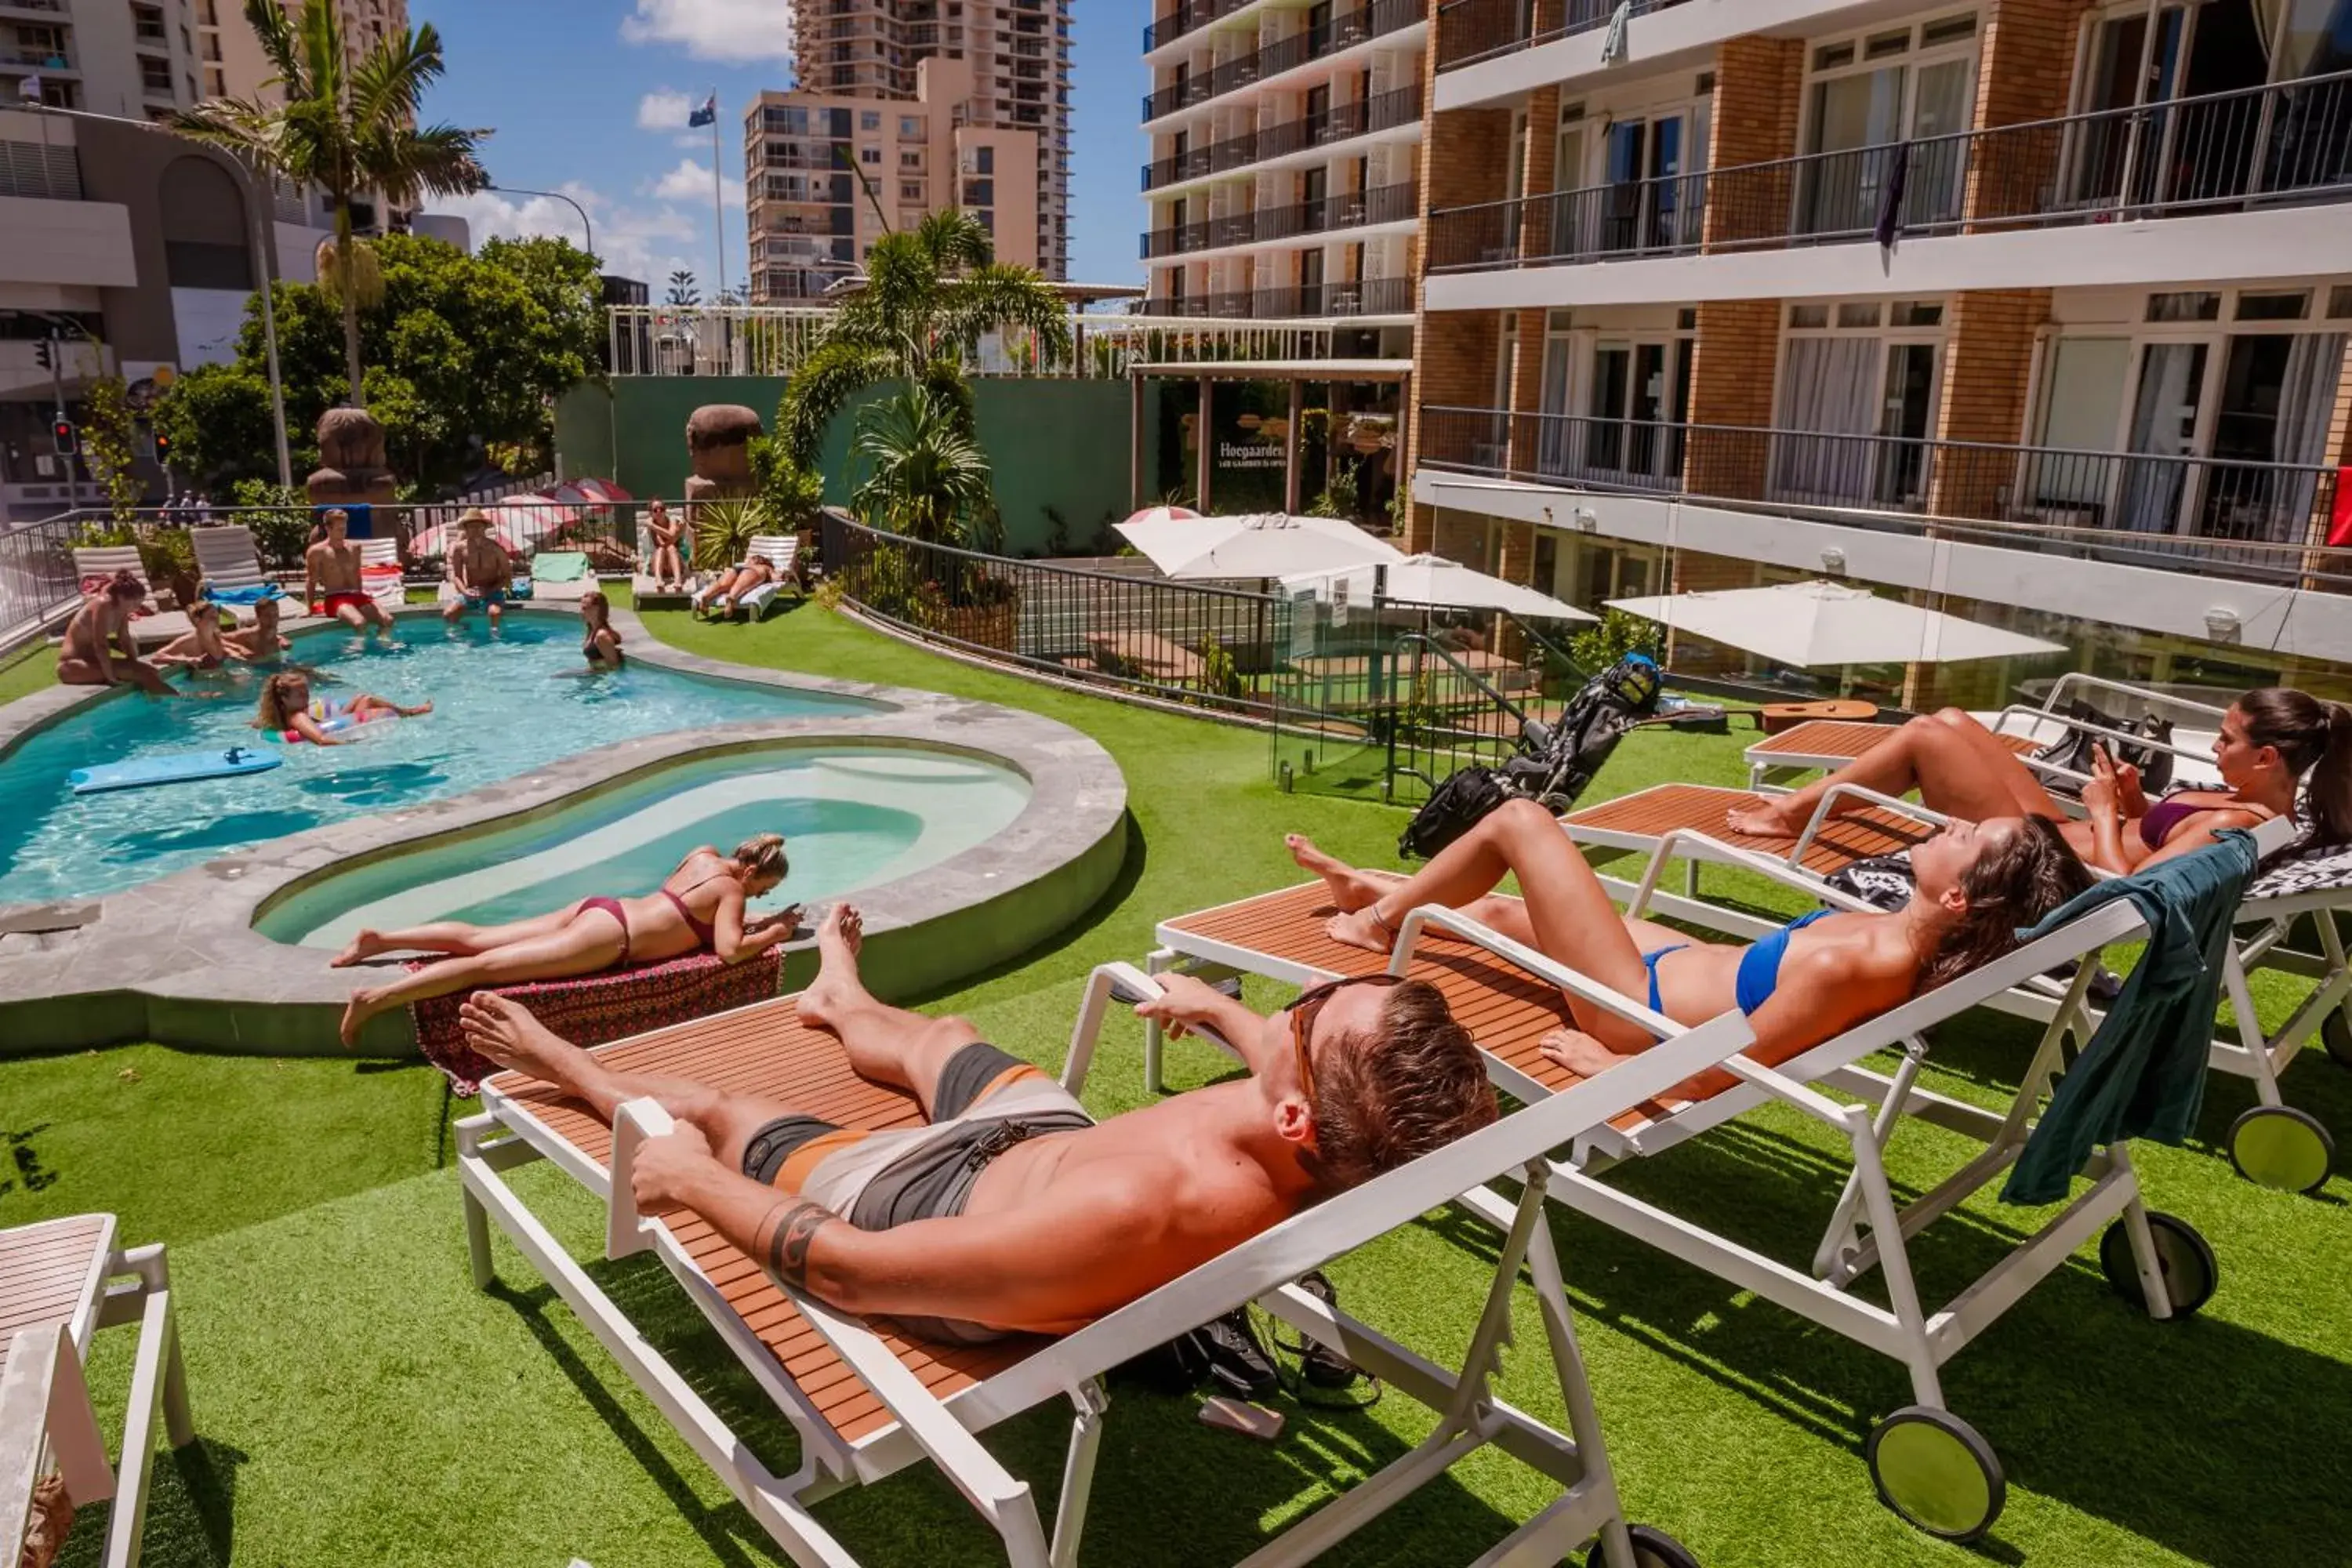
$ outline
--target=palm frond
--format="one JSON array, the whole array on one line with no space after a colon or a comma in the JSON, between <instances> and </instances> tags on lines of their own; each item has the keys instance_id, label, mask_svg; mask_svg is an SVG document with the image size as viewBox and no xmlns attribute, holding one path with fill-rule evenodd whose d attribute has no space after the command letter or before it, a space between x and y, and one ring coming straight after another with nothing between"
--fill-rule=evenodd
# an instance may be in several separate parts
<instances>
[{"instance_id":1,"label":"palm frond","mask_svg":"<svg viewBox=\"0 0 2352 1568\"><path fill-rule=\"evenodd\" d=\"M779 436L793 461L803 467L815 467L826 431L835 417L861 391L901 374L901 363L896 354L874 344L851 341L832 341L819 346L796 368L779 409Z\"/></svg>"},{"instance_id":2,"label":"palm frond","mask_svg":"<svg viewBox=\"0 0 2352 1568\"><path fill-rule=\"evenodd\" d=\"M425 89L444 74L446 67L436 29L427 23L378 41L361 59L350 77L350 118L354 126L362 130L413 124Z\"/></svg>"},{"instance_id":3,"label":"palm frond","mask_svg":"<svg viewBox=\"0 0 2352 1568\"><path fill-rule=\"evenodd\" d=\"M408 205L423 195L457 195L481 189L488 177L478 156L478 142L492 133L487 130L436 125L415 131L398 125L362 138L355 144L353 163L362 184L379 186L395 205Z\"/></svg>"},{"instance_id":4,"label":"palm frond","mask_svg":"<svg viewBox=\"0 0 2352 1568\"><path fill-rule=\"evenodd\" d=\"M861 413L853 442L853 455L872 471L855 493L854 503L869 522L929 542L962 543L973 523L993 504L991 468L978 443L958 426L950 412L921 386L912 386Z\"/></svg>"},{"instance_id":5,"label":"palm frond","mask_svg":"<svg viewBox=\"0 0 2352 1568\"><path fill-rule=\"evenodd\" d=\"M247 0L246 15L266 58L278 74L262 85L283 88L289 100L311 96L305 77L305 58L292 18L278 0Z\"/></svg>"},{"instance_id":6,"label":"palm frond","mask_svg":"<svg viewBox=\"0 0 2352 1568\"><path fill-rule=\"evenodd\" d=\"M958 208L941 208L928 214L914 234L918 245L937 272L949 275L974 270L993 261L992 239L975 216Z\"/></svg>"}]
</instances>

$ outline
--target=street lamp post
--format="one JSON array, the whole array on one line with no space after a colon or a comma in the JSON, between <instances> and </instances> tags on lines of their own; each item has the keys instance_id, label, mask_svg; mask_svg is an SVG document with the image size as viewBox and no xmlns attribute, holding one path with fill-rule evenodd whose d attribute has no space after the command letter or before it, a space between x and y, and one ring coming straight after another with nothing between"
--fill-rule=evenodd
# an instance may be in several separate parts
<instances>
[{"instance_id":1,"label":"street lamp post","mask_svg":"<svg viewBox=\"0 0 2352 1568\"><path fill-rule=\"evenodd\" d=\"M593 234L593 223L583 205L573 197L560 192L526 189L492 182L485 185L485 189L507 194L558 200L572 205L582 219L585 235L585 251L593 259L594 256Z\"/></svg>"},{"instance_id":2,"label":"street lamp post","mask_svg":"<svg viewBox=\"0 0 2352 1568\"><path fill-rule=\"evenodd\" d=\"M256 247L280 487L292 489L292 471L273 299L275 249L268 227L271 204L265 201L259 174L241 158L231 156L229 160L244 178ZM20 107L35 113L109 123L204 144L180 136L168 126L151 121L48 105L28 92Z\"/></svg>"}]
</instances>

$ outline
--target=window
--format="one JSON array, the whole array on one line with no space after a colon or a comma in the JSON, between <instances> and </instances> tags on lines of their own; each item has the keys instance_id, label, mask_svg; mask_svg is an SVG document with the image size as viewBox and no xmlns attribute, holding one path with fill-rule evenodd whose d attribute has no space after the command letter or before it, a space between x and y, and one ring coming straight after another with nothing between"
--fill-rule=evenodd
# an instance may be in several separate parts
<instances>
[{"instance_id":1,"label":"window","mask_svg":"<svg viewBox=\"0 0 2352 1568\"><path fill-rule=\"evenodd\" d=\"M1864 58L1867 59L1879 59L1908 52L1911 40L1910 31L1906 28L1872 37L1866 40L1864 47Z\"/></svg>"},{"instance_id":2,"label":"window","mask_svg":"<svg viewBox=\"0 0 2352 1568\"><path fill-rule=\"evenodd\" d=\"M899 121L899 135L902 140L921 140L926 134L924 119L913 116L902 116Z\"/></svg>"},{"instance_id":3,"label":"window","mask_svg":"<svg viewBox=\"0 0 2352 1568\"><path fill-rule=\"evenodd\" d=\"M1676 313L1676 331L1696 331L1698 313L1696 308L1680 308Z\"/></svg>"},{"instance_id":4,"label":"window","mask_svg":"<svg viewBox=\"0 0 2352 1568\"><path fill-rule=\"evenodd\" d=\"M2185 291L2150 295L2146 320L2151 322L2213 321L2221 319L2221 296L2217 292Z\"/></svg>"},{"instance_id":5,"label":"window","mask_svg":"<svg viewBox=\"0 0 2352 1568\"><path fill-rule=\"evenodd\" d=\"M859 161L862 164L878 166L881 162L880 148L874 146L861 146L858 151Z\"/></svg>"},{"instance_id":6,"label":"window","mask_svg":"<svg viewBox=\"0 0 2352 1568\"><path fill-rule=\"evenodd\" d=\"M169 95L173 90L173 77L168 60L156 60L142 57L140 63L142 85L149 93Z\"/></svg>"},{"instance_id":7,"label":"window","mask_svg":"<svg viewBox=\"0 0 2352 1568\"><path fill-rule=\"evenodd\" d=\"M2352 319L2352 285L2337 285L2331 289L2327 313L2330 319Z\"/></svg>"},{"instance_id":8,"label":"window","mask_svg":"<svg viewBox=\"0 0 2352 1568\"><path fill-rule=\"evenodd\" d=\"M899 154L899 166L901 170L921 170L925 164L922 153L919 150L901 148Z\"/></svg>"},{"instance_id":9,"label":"window","mask_svg":"<svg viewBox=\"0 0 2352 1568\"><path fill-rule=\"evenodd\" d=\"M1880 324L1881 308L1876 302L1842 303L1837 307L1837 327L1845 330L1861 330L1874 329Z\"/></svg>"},{"instance_id":10,"label":"window","mask_svg":"<svg viewBox=\"0 0 2352 1568\"><path fill-rule=\"evenodd\" d=\"M859 114L859 130L866 132L878 132L881 127L881 113L877 110L862 110Z\"/></svg>"},{"instance_id":11,"label":"window","mask_svg":"<svg viewBox=\"0 0 2352 1568\"><path fill-rule=\"evenodd\" d=\"M1926 24L1920 30L1920 47L1928 48L1973 37L1976 31L1977 18L1973 13Z\"/></svg>"},{"instance_id":12,"label":"window","mask_svg":"<svg viewBox=\"0 0 2352 1568\"><path fill-rule=\"evenodd\" d=\"M975 156L975 169L978 174L990 176L994 171L993 156L994 149L992 145L982 145L977 149Z\"/></svg>"},{"instance_id":13,"label":"window","mask_svg":"<svg viewBox=\"0 0 2352 1568\"><path fill-rule=\"evenodd\" d=\"M1789 327L1793 330L1822 330L1829 327L1829 307L1822 305L1795 305L1790 309Z\"/></svg>"},{"instance_id":14,"label":"window","mask_svg":"<svg viewBox=\"0 0 2352 1568\"><path fill-rule=\"evenodd\" d=\"M1889 325L1897 328L1929 328L1942 325L1944 307L1940 301L1895 301L1890 308Z\"/></svg>"},{"instance_id":15,"label":"window","mask_svg":"<svg viewBox=\"0 0 2352 1568\"><path fill-rule=\"evenodd\" d=\"M921 181L902 181L899 187L901 201L921 203L925 198L925 186Z\"/></svg>"},{"instance_id":16,"label":"window","mask_svg":"<svg viewBox=\"0 0 2352 1568\"><path fill-rule=\"evenodd\" d=\"M2235 314L2238 321L2301 321L2308 316L2311 301L2311 294L2302 291L2282 293L2243 293L2239 296Z\"/></svg>"}]
</instances>

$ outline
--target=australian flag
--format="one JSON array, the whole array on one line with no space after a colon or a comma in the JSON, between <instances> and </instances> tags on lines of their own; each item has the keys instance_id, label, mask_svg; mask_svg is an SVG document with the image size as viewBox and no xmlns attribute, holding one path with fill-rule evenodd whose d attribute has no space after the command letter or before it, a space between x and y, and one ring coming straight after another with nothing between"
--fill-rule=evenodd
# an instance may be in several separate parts
<instances>
[{"instance_id":1,"label":"australian flag","mask_svg":"<svg viewBox=\"0 0 2352 1568\"><path fill-rule=\"evenodd\" d=\"M716 97L714 93L706 100L704 104L692 110L689 114L688 128L698 128L715 124L717 118Z\"/></svg>"}]
</instances>

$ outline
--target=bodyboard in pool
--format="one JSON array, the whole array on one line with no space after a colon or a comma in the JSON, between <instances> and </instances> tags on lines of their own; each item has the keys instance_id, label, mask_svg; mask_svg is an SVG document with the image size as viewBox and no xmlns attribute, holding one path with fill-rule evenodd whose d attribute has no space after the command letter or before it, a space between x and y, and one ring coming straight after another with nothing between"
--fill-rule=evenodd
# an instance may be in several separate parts
<instances>
[{"instance_id":1,"label":"bodyboard in pool","mask_svg":"<svg viewBox=\"0 0 2352 1568\"><path fill-rule=\"evenodd\" d=\"M262 748L234 746L223 750L173 754L73 770L67 778L75 795L83 795L261 773L281 765L282 756Z\"/></svg>"}]
</instances>

